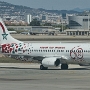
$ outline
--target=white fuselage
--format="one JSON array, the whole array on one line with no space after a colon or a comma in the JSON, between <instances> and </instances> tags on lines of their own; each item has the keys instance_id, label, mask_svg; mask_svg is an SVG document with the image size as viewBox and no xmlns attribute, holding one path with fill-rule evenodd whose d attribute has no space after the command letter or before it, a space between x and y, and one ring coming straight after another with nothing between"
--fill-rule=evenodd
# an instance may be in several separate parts
<instances>
[{"instance_id":1,"label":"white fuselage","mask_svg":"<svg viewBox=\"0 0 90 90\"><path fill-rule=\"evenodd\" d=\"M51 57L65 57L66 58L68 63L80 63L85 64L86 63L90 63L90 44L80 43L49 43L51 44L46 43L40 44L42 43L32 43L30 47L30 51L31 51L30 55L32 56L36 56Z\"/></svg>"},{"instance_id":2,"label":"white fuselage","mask_svg":"<svg viewBox=\"0 0 90 90\"><path fill-rule=\"evenodd\" d=\"M11 48L13 48L13 51L9 52L8 53L12 55L16 55L14 54L21 55L25 55L33 57L62 57L66 58L68 64L88 64L86 63L90 64L90 44L88 43L24 43L22 44L15 45ZM18 46L18 48L15 47Z\"/></svg>"}]
</instances>

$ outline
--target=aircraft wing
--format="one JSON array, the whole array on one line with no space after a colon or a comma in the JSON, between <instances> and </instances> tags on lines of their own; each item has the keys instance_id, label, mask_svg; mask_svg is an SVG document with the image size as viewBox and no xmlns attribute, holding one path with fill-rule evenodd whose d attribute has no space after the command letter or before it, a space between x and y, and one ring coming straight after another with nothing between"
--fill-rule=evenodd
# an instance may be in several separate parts
<instances>
[{"instance_id":1,"label":"aircraft wing","mask_svg":"<svg viewBox=\"0 0 90 90\"><path fill-rule=\"evenodd\" d=\"M29 59L30 58L34 60L42 61L44 58L48 58L52 57L60 59L60 60L62 63L66 63L68 59L69 60L70 59L66 56L61 55L63 56L56 55L54 56L50 55L42 56L32 56L28 55L16 54L12 54L4 53L2 54L7 55L14 58L15 57L16 58L17 57L24 58L28 58Z\"/></svg>"}]
</instances>

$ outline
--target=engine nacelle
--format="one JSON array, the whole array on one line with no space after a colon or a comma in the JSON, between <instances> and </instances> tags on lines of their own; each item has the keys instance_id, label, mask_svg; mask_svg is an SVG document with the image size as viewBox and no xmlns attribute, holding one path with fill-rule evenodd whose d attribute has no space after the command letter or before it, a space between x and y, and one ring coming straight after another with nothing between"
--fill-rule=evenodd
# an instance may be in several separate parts
<instances>
[{"instance_id":1,"label":"engine nacelle","mask_svg":"<svg viewBox=\"0 0 90 90\"><path fill-rule=\"evenodd\" d=\"M60 64L60 58L52 57L48 58L44 58L42 61L42 65L45 67L52 67L53 66L58 67Z\"/></svg>"}]
</instances>

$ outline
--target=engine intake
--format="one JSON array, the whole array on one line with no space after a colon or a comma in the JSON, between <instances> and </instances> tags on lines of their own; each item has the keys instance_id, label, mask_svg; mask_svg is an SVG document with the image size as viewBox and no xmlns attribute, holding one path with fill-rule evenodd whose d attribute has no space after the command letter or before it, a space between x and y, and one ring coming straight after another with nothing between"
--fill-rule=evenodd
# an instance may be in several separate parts
<instances>
[{"instance_id":1,"label":"engine intake","mask_svg":"<svg viewBox=\"0 0 90 90\"><path fill-rule=\"evenodd\" d=\"M57 59L55 62L55 66L59 66L60 64L60 59Z\"/></svg>"}]
</instances>

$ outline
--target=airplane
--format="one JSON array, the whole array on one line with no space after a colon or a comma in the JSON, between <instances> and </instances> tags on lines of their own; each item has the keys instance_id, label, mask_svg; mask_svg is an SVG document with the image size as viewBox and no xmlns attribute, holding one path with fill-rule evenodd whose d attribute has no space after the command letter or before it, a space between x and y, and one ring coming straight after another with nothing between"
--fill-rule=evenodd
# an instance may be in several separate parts
<instances>
[{"instance_id":1,"label":"airplane","mask_svg":"<svg viewBox=\"0 0 90 90\"><path fill-rule=\"evenodd\" d=\"M49 66L50 67L60 67L61 65L61 69L65 70L68 69L69 64L76 64L82 66L86 66L90 65L90 43L60 43L62 42L58 43L25 43L14 38L10 35L6 27L1 18L0 19L0 43L1 53L5 55L10 55L11 57L15 57L21 59L19 58L23 59L23 58L27 61L29 60L27 59L37 60L41 63L40 68L40 70L47 70Z\"/></svg>"}]
</instances>

